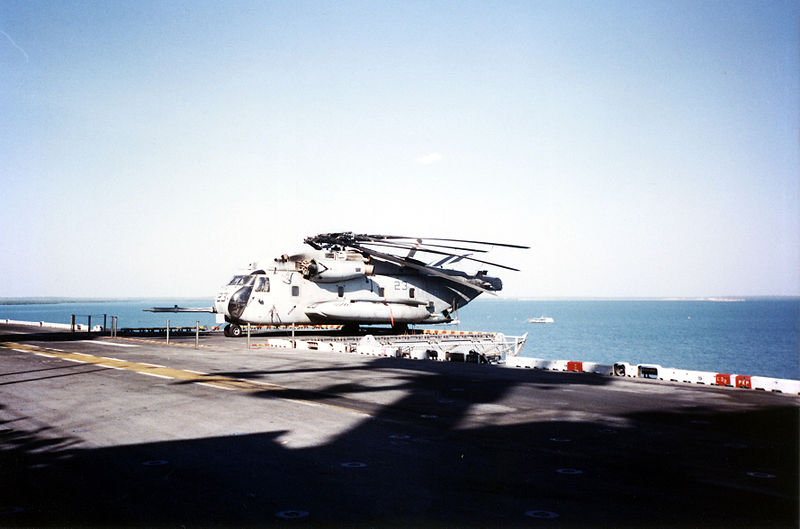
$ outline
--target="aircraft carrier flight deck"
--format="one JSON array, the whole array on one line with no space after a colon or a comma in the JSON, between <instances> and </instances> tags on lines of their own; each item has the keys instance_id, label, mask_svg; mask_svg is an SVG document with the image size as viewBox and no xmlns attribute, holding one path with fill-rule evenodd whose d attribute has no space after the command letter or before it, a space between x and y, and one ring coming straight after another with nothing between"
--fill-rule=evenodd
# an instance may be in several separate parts
<instances>
[{"instance_id":1,"label":"aircraft carrier flight deck","mask_svg":"<svg viewBox=\"0 0 800 529\"><path fill-rule=\"evenodd\" d=\"M0 324L0 527L170 526L181 527L798 527L798 397L777 393L586 374L519 369L476 363L437 362L296 349L247 348L243 339L203 336L175 336L168 346L162 338L115 338Z\"/></svg>"}]
</instances>

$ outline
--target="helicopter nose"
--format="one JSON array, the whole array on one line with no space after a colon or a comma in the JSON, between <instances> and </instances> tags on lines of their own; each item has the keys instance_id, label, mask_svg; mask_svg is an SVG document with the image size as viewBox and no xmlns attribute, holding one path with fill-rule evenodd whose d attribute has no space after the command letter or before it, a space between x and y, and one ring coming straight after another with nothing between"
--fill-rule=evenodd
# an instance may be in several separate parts
<instances>
[{"instance_id":1,"label":"helicopter nose","mask_svg":"<svg viewBox=\"0 0 800 529\"><path fill-rule=\"evenodd\" d=\"M235 292L231 297L228 304L228 312L231 318L237 319L241 317L249 301L252 290L252 286L245 286Z\"/></svg>"}]
</instances>

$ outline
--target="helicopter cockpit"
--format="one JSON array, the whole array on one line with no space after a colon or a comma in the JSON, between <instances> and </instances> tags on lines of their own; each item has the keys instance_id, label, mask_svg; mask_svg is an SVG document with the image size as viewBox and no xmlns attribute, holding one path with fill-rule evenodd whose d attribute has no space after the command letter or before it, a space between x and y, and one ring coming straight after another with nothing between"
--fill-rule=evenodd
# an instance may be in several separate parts
<instances>
[{"instance_id":1,"label":"helicopter cockpit","mask_svg":"<svg viewBox=\"0 0 800 529\"><path fill-rule=\"evenodd\" d=\"M269 278L264 275L260 275L265 272L257 271L247 275L235 275L228 284L228 286L252 286L254 291L259 292L269 292Z\"/></svg>"}]
</instances>

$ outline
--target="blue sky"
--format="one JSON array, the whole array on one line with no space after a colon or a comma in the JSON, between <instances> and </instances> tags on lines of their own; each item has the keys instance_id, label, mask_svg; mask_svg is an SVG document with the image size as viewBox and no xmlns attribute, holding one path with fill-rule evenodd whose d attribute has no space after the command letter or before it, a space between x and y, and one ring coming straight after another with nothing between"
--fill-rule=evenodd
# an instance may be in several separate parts
<instances>
[{"instance_id":1,"label":"blue sky","mask_svg":"<svg viewBox=\"0 0 800 529\"><path fill-rule=\"evenodd\" d=\"M493 258L517 264L523 272L504 272L505 296L700 296L800 294L800 206L798 4L790 1L480 2L46 2L6 0L0 4L0 152L2 241L0 296L209 296L241 264L302 248L302 237L322 232L347 231L497 240L531 245L527 252L497 251Z\"/></svg>"}]
</instances>

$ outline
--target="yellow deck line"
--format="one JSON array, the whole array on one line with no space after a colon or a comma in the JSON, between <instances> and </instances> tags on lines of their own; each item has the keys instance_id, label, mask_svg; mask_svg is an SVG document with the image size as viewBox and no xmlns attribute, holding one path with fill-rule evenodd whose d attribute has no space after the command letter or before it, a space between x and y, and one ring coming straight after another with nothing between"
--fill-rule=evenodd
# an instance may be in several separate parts
<instances>
[{"instance_id":1,"label":"yellow deck line","mask_svg":"<svg viewBox=\"0 0 800 529\"><path fill-rule=\"evenodd\" d=\"M130 371L162 378L168 378L218 389L252 392L279 392L288 388L265 382L240 379L202 373L196 371L177 369L147 363L135 362L83 353L62 351L25 344L10 342L0 342L0 347L37 355L42 355L69 361L95 365L105 368ZM337 404L301 399L295 397L285 400L302 404L327 407L367 416L372 416L369 413Z\"/></svg>"},{"instance_id":2,"label":"yellow deck line","mask_svg":"<svg viewBox=\"0 0 800 529\"><path fill-rule=\"evenodd\" d=\"M287 389L281 386L262 382L256 382L171 368L161 365L130 361L98 356L77 352L61 352L35 346L24 344L6 342L0 344L0 346L20 352L36 354L69 361L96 365L107 368L130 371L163 378L175 379L180 381L201 383L205 385L225 389L233 389L243 391L275 391Z\"/></svg>"}]
</instances>

